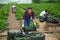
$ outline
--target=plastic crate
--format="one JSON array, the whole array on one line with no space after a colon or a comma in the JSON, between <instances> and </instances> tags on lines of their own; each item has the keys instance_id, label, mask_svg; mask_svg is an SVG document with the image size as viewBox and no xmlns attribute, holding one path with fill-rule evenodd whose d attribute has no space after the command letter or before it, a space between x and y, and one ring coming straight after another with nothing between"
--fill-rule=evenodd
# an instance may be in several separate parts
<instances>
[{"instance_id":1,"label":"plastic crate","mask_svg":"<svg viewBox=\"0 0 60 40\"><path fill-rule=\"evenodd\" d=\"M12 30L8 31L7 35L8 33L8 37L15 37L13 36L18 37L19 37L23 35L22 30Z\"/></svg>"},{"instance_id":2,"label":"plastic crate","mask_svg":"<svg viewBox=\"0 0 60 40\"><path fill-rule=\"evenodd\" d=\"M25 27L21 28L25 31L24 32L36 31L36 26L31 26L33 27Z\"/></svg>"},{"instance_id":3,"label":"plastic crate","mask_svg":"<svg viewBox=\"0 0 60 40\"><path fill-rule=\"evenodd\" d=\"M16 40L45 40L45 35L44 34L40 34L40 33L37 34L33 33L35 34L25 35L22 37L16 37Z\"/></svg>"}]
</instances>

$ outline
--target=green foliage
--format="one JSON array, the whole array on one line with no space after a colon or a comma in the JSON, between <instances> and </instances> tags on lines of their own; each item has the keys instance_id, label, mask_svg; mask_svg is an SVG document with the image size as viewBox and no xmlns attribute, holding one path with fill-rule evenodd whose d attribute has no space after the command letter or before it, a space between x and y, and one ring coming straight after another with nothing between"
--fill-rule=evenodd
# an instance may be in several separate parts
<instances>
[{"instance_id":1,"label":"green foliage","mask_svg":"<svg viewBox=\"0 0 60 40\"><path fill-rule=\"evenodd\" d=\"M4 30L5 30L8 25L7 19L9 14L8 15L9 9L9 5L5 5L0 11L0 32Z\"/></svg>"},{"instance_id":2,"label":"green foliage","mask_svg":"<svg viewBox=\"0 0 60 40\"><path fill-rule=\"evenodd\" d=\"M15 15L17 20L21 20L23 15L23 13L21 9L20 10L20 6L19 8L17 4L16 6L16 11Z\"/></svg>"},{"instance_id":3,"label":"green foliage","mask_svg":"<svg viewBox=\"0 0 60 40\"><path fill-rule=\"evenodd\" d=\"M36 23L36 27L39 28L40 25L37 21Z\"/></svg>"},{"instance_id":4,"label":"green foliage","mask_svg":"<svg viewBox=\"0 0 60 40\"><path fill-rule=\"evenodd\" d=\"M0 4L0 10L4 5L6 4Z\"/></svg>"},{"instance_id":5,"label":"green foliage","mask_svg":"<svg viewBox=\"0 0 60 40\"><path fill-rule=\"evenodd\" d=\"M21 4L18 6L16 6L20 8L18 9L23 8L21 9L26 10L30 5L32 7L36 17L39 18L39 16L41 12L42 11L46 9L47 9L49 13L51 16L56 16L54 17L60 18L60 11L59 13L60 9L58 8L60 8L59 4L60 6L60 3L40 3L38 4ZM19 12L21 16L22 13L23 12Z\"/></svg>"},{"instance_id":6,"label":"green foliage","mask_svg":"<svg viewBox=\"0 0 60 40\"><path fill-rule=\"evenodd\" d=\"M60 9L59 8L60 8L60 3L38 3L38 4L33 3L33 4L16 4L16 13L15 13L16 19L20 20L20 25L23 25L21 24L22 22L21 20L22 20L22 17L23 17L24 11L21 10L22 8L23 10L27 10L28 7L32 7L36 17L39 18L41 12L46 9L48 10L50 16L53 16L54 18L60 18ZM39 27L39 23L36 23L38 28ZM31 26L33 23L31 23ZM31 21L32 22L32 21Z\"/></svg>"},{"instance_id":7,"label":"green foliage","mask_svg":"<svg viewBox=\"0 0 60 40\"><path fill-rule=\"evenodd\" d=\"M8 27L8 22L7 24L6 20L2 20L4 19L0 20L0 32L4 30L4 28L5 30L7 25Z\"/></svg>"},{"instance_id":8,"label":"green foliage","mask_svg":"<svg viewBox=\"0 0 60 40\"><path fill-rule=\"evenodd\" d=\"M37 21L36 24L36 28L39 28L40 25ZM30 26L34 25L33 19L32 21L31 19Z\"/></svg>"}]
</instances>

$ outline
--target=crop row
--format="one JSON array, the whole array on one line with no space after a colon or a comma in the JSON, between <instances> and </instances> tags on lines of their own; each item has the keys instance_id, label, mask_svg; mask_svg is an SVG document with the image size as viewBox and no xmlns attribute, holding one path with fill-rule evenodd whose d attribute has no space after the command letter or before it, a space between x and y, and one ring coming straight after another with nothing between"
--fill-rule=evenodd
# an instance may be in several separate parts
<instances>
[{"instance_id":1,"label":"crop row","mask_svg":"<svg viewBox=\"0 0 60 40\"><path fill-rule=\"evenodd\" d=\"M23 10L27 10L28 7L32 7L36 17L39 18L40 13L44 10L47 9L49 13L49 15L54 16L52 17L60 18L60 8L59 10L60 6L59 5L60 3L40 3L36 4L19 4L15 6L17 6L16 11L16 13L17 11L16 16L18 19L23 16L22 13L23 15L23 11L22 12L20 8L24 9Z\"/></svg>"},{"instance_id":2,"label":"crop row","mask_svg":"<svg viewBox=\"0 0 60 40\"><path fill-rule=\"evenodd\" d=\"M0 11L0 32L6 29L8 25L7 18L8 20L8 17L9 13L8 15L9 9L9 5L5 5Z\"/></svg>"}]
</instances>

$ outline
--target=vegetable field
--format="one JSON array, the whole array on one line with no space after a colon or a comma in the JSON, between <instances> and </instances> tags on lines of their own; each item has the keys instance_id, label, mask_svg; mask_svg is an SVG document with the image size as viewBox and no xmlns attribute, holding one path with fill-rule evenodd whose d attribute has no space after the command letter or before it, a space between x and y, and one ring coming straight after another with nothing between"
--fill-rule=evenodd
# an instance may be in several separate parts
<instances>
[{"instance_id":1,"label":"vegetable field","mask_svg":"<svg viewBox=\"0 0 60 40\"><path fill-rule=\"evenodd\" d=\"M43 11L45 9L47 9L49 13L49 15L57 18L60 18L60 8L59 10L60 6L60 3L40 3L36 4L32 3L34 4L22 4L16 5L17 7L16 11L16 15L17 19L21 19L21 18L23 15L23 11L22 12L20 8L24 9L23 10L27 10L28 7L32 7L36 17L39 18L39 16L42 10Z\"/></svg>"},{"instance_id":2,"label":"vegetable field","mask_svg":"<svg viewBox=\"0 0 60 40\"><path fill-rule=\"evenodd\" d=\"M39 15L40 15L41 11L43 11L44 9L47 9L50 15L54 17L60 18L60 9L59 8L60 8L60 3L38 3L38 4L33 3L33 4L13 4L16 5L16 13L15 13L16 19L18 19L21 20L22 18L24 11L22 11L22 10L27 10L28 7L32 7L36 17L39 18ZM9 11L8 11L9 10L9 4L5 5L4 7L2 6L3 7L2 10L0 10L0 18L1 20L0 21L1 21L1 23L4 21L6 22L8 16L8 13ZM4 23L2 24L3 25ZM21 9L23 9L21 10ZM1 7L1 6L0 7Z\"/></svg>"},{"instance_id":3,"label":"vegetable field","mask_svg":"<svg viewBox=\"0 0 60 40\"><path fill-rule=\"evenodd\" d=\"M8 13L9 11L9 6L7 5L3 6L2 7L4 8L1 8L0 13L0 32L4 30L5 30L8 25L7 19L9 15Z\"/></svg>"},{"instance_id":4,"label":"vegetable field","mask_svg":"<svg viewBox=\"0 0 60 40\"><path fill-rule=\"evenodd\" d=\"M6 4L0 4L0 10L4 5Z\"/></svg>"},{"instance_id":5,"label":"vegetable field","mask_svg":"<svg viewBox=\"0 0 60 40\"><path fill-rule=\"evenodd\" d=\"M37 4L34 3L30 4L12 4L16 6L16 12L14 13L16 17L17 20L22 20L22 16L23 16L25 9L26 11L28 7L32 7L35 14L36 18L39 18L39 16L41 12L42 11L46 9L48 10L50 16L57 18L59 18L60 20L60 3L39 3ZM7 5L0 4L1 5L0 8L1 8L3 9L1 10L0 11L0 30L2 30L6 28L7 24L7 19L9 15L8 13L9 11L10 5L13 5L11 4L5 4ZM2 8L2 7L3 7L4 8ZM20 23L20 25L21 25L21 24Z\"/></svg>"},{"instance_id":6,"label":"vegetable field","mask_svg":"<svg viewBox=\"0 0 60 40\"><path fill-rule=\"evenodd\" d=\"M38 20L40 16L40 14L43 10L47 9L49 14L49 17L57 18L60 19L60 3L31 3L31 4L18 4L17 3L15 4L15 3L11 3L11 4L0 4L0 9L2 9L0 10L0 32L4 31L9 25L12 29L18 28L17 26L15 27L15 24L19 26L19 28L23 26L21 26L22 25L22 18L25 11L27 10L28 7L32 7L35 14L35 16ZM11 11L10 8L12 5L15 5L16 7L15 13L11 13ZM13 24L11 27L10 24L8 23L8 18L13 18L9 20L10 23L10 20L14 19L13 21L11 21L11 24ZM36 23L37 29L40 25L39 23L41 23L39 21ZM33 25L33 21L31 20L30 25L31 27L34 27L32 26ZM54 34L53 37L56 37L57 38L57 37L60 37L60 34L59 35L56 35ZM11 17L7 17L10 16L9 14L9 12L10 14L13 14ZM17 38L17 40L20 40L20 38ZM25 39L24 37L22 40ZM28 28L32 30L31 28ZM47 36L47 38L49 37ZM26 37L26 39L28 38ZM42 26L43 24L41 25ZM12 17L12 16L14 16ZM15 18L17 18L15 19ZM15 21L17 21L15 22ZM17 23L17 22L19 22ZM14 24L14 23L16 23ZM21 23L19 24L19 23ZM20 25L20 26L19 25ZM14 27L13 27L14 26ZM39 28L40 29L40 28ZM27 30L28 31L28 30ZM40 30L39 31L40 31ZM55 36L54 35L55 35ZM34 38L34 37L33 38ZM36 37L35 37L36 38ZM38 38L37 39L38 39Z\"/></svg>"}]
</instances>

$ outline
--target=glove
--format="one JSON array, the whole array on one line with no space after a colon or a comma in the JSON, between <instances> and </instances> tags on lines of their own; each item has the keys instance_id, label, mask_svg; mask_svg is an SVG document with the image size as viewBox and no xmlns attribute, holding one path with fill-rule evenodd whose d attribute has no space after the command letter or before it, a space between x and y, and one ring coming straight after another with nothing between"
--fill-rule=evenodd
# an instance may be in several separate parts
<instances>
[{"instance_id":1,"label":"glove","mask_svg":"<svg viewBox=\"0 0 60 40\"><path fill-rule=\"evenodd\" d=\"M24 24L22 24L22 27L24 27Z\"/></svg>"},{"instance_id":2,"label":"glove","mask_svg":"<svg viewBox=\"0 0 60 40\"><path fill-rule=\"evenodd\" d=\"M36 25L36 23L34 22L35 27Z\"/></svg>"},{"instance_id":3,"label":"glove","mask_svg":"<svg viewBox=\"0 0 60 40\"><path fill-rule=\"evenodd\" d=\"M22 24L22 30L23 34L25 34L24 31L24 24Z\"/></svg>"}]
</instances>

